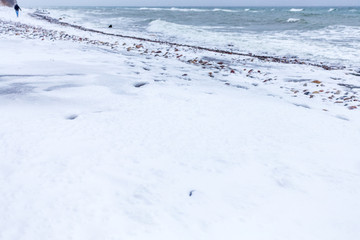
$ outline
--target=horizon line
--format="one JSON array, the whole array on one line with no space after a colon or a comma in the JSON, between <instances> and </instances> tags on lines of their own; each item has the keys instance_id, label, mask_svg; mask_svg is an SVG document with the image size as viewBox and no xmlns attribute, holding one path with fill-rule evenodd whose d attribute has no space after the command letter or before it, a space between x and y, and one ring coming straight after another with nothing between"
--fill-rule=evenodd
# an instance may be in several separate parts
<instances>
[{"instance_id":1,"label":"horizon line","mask_svg":"<svg viewBox=\"0 0 360 240\"><path fill-rule=\"evenodd\" d=\"M244 5L222 6L215 5L203 6L175 6L171 5L163 6L157 6L151 5L153 6L140 5L136 6L132 5L133 6L123 5L29 5L25 4L22 6L31 7L118 7L139 8L143 7L150 8L217 8L270 8L282 8L286 7L301 8L322 7L341 7L339 8L353 7L357 8L360 7L360 5L310 5L305 6L297 5L286 5L276 6L268 5L248 6ZM4 7L6 7L5 4Z\"/></svg>"}]
</instances>

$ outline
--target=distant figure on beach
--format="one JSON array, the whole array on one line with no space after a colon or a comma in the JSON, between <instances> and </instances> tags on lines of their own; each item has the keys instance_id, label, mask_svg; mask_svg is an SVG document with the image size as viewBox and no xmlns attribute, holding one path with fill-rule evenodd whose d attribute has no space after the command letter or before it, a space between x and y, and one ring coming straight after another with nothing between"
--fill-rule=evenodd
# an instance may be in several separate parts
<instances>
[{"instance_id":1,"label":"distant figure on beach","mask_svg":"<svg viewBox=\"0 0 360 240\"><path fill-rule=\"evenodd\" d=\"M14 8L16 13L17 17L19 17L19 10L21 10L21 9L18 4L15 4Z\"/></svg>"}]
</instances>

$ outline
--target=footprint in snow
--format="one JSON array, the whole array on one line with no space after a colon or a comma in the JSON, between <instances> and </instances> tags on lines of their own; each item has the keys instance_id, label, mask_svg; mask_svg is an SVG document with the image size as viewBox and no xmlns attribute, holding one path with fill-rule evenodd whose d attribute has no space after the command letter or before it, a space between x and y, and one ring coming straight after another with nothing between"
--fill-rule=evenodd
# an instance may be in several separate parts
<instances>
[{"instance_id":1,"label":"footprint in snow","mask_svg":"<svg viewBox=\"0 0 360 240\"><path fill-rule=\"evenodd\" d=\"M150 83L146 82L136 82L138 83L134 83L134 87L139 88L148 84Z\"/></svg>"},{"instance_id":2,"label":"footprint in snow","mask_svg":"<svg viewBox=\"0 0 360 240\"><path fill-rule=\"evenodd\" d=\"M191 190L189 193L190 198L191 197L195 191L196 190Z\"/></svg>"},{"instance_id":3,"label":"footprint in snow","mask_svg":"<svg viewBox=\"0 0 360 240\"><path fill-rule=\"evenodd\" d=\"M68 116L65 118L68 120L74 120L79 116L75 114L73 114Z\"/></svg>"}]
</instances>

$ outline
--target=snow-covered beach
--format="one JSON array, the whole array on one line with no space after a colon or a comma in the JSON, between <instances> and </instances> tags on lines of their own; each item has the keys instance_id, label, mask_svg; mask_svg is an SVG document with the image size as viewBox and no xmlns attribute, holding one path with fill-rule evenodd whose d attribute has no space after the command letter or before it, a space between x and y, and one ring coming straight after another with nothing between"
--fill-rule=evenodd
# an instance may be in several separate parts
<instances>
[{"instance_id":1,"label":"snow-covered beach","mask_svg":"<svg viewBox=\"0 0 360 240\"><path fill-rule=\"evenodd\" d=\"M106 35L55 24L29 16L34 11L25 9L17 19L12 10L0 8L0 239L260 239L316 240L360 239L360 162L359 157L360 135L359 68L329 70L309 64L290 64L262 60L249 56L237 56L197 49Z\"/></svg>"}]
</instances>

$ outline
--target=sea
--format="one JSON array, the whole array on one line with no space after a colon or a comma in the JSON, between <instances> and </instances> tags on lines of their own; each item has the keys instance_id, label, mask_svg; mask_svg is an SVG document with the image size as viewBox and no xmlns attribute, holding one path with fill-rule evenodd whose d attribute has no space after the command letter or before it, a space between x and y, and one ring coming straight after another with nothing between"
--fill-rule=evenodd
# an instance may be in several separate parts
<instances>
[{"instance_id":1,"label":"sea","mask_svg":"<svg viewBox=\"0 0 360 240\"><path fill-rule=\"evenodd\" d=\"M245 53L283 57L290 57L315 62L325 63L331 65L360 68L360 7L216 7L84 7L54 7L45 9L51 17L57 18L61 21L107 32L164 41Z\"/></svg>"}]
</instances>

